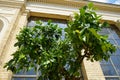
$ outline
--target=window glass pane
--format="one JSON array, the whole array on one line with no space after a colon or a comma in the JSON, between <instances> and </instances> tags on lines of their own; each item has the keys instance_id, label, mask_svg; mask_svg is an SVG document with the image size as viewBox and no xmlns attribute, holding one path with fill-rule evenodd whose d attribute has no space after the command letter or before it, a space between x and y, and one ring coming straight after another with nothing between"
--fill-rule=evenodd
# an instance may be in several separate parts
<instances>
[{"instance_id":1,"label":"window glass pane","mask_svg":"<svg viewBox=\"0 0 120 80\"><path fill-rule=\"evenodd\" d=\"M33 70L35 69L32 69L26 72L24 71L20 71L19 73L16 74L19 75L24 75L22 74L27 75L35 75L37 73Z\"/></svg>"},{"instance_id":2,"label":"window glass pane","mask_svg":"<svg viewBox=\"0 0 120 80\"><path fill-rule=\"evenodd\" d=\"M115 44L115 41L113 39L109 39L108 41L113 44Z\"/></svg>"},{"instance_id":3,"label":"window glass pane","mask_svg":"<svg viewBox=\"0 0 120 80\"><path fill-rule=\"evenodd\" d=\"M99 63L102 65L106 64L104 65L110 65L111 64L110 60L107 61L103 60Z\"/></svg>"},{"instance_id":4,"label":"window glass pane","mask_svg":"<svg viewBox=\"0 0 120 80\"><path fill-rule=\"evenodd\" d=\"M28 26L33 27L31 26L35 26L35 21L40 20L45 24L49 21L47 20L51 20L53 22L51 23L57 24L62 28L64 28L68 25L66 23L68 22L66 20L56 19L47 18L37 17L33 17L31 16L28 21Z\"/></svg>"},{"instance_id":5,"label":"window glass pane","mask_svg":"<svg viewBox=\"0 0 120 80\"><path fill-rule=\"evenodd\" d=\"M103 71L104 75L108 76L109 74L111 76L112 74L112 76L117 74L116 73L112 65L101 65L101 67Z\"/></svg>"},{"instance_id":6,"label":"window glass pane","mask_svg":"<svg viewBox=\"0 0 120 80\"><path fill-rule=\"evenodd\" d=\"M120 57L120 48L117 48L115 55L119 55Z\"/></svg>"},{"instance_id":7,"label":"window glass pane","mask_svg":"<svg viewBox=\"0 0 120 80\"><path fill-rule=\"evenodd\" d=\"M103 28L102 31L98 32L102 35L108 35L109 34L109 30L108 32L107 28Z\"/></svg>"},{"instance_id":8,"label":"window glass pane","mask_svg":"<svg viewBox=\"0 0 120 80\"><path fill-rule=\"evenodd\" d=\"M119 80L119 78L114 78L110 77L112 78L106 78L106 80Z\"/></svg>"},{"instance_id":9,"label":"window glass pane","mask_svg":"<svg viewBox=\"0 0 120 80\"><path fill-rule=\"evenodd\" d=\"M112 54L111 59L114 65L120 65L119 56L113 56Z\"/></svg>"},{"instance_id":10,"label":"window glass pane","mask_svg":"<svg viewBox=\"0 0 120 80\"><path fill-rule=\"evenodd\" d=\"M111 56L111 58L116 69L119 75L120 75L120 56Z\"/></svg>"},{"instance_id":11,"label":"window glass pane","mask_svg":"<svg viewBox=\"0 0 120 80\"><path fill-rule=\"evenodd\" d=\"M15 74L20 75L24 74L24 72L23 71L19 71L21 72Z\"/></svg>"},{"instance_id":12,"label":"window glass pane","mask_svg":"<svg viewBox=\"0 0 120 80\"><path fill-rule=\"evenodd\" d=\"M119 39L119 37L115 32L111 33L113 34L113 38L115 39Z\"/></svg>"},{"instance_id":13,"label":"window glass pane","mask_svg":"<svg viewBox=\"0 0 120 80\"><path fill-rule=\"evenodd\" d=\"M28 75L35 75L37 73L33 70L35 69L32 69L28 71L25 73Z\"/></svg>"},{"instance_id":14,"label":"window glass pane","mask_svg":"<svg viewBox=\"0 0 120 80\"><path fill-rule=\"evenodd\" d=\"M11 80L36 80L36 78L14 78Z\"/></svg>"},{"instance_id":15,"label":"window glass pane","mask_svg":"<svg viewBox=\"0 0 120 80\"><path fill-rule=\"evenodd\" d=\"M120 45L120 39L116 39L118 45Z\"/></svg>"},{"instance_id":16,"label":"window glass pane","mask_svg":"<svg viewBox=\"0 0 120 80\"><path fill-rule=\"evenodd\" d=\"M52 22L53 23L58 25L59 27L65 29L63 28L67 27L67 21L66 20L54 19L47 18L37 17L33 17L31 16L28 21L28 27L32 27L35 26L36 22L35 24L35 21L40 20L44 23L42 24L47 24L47 23L50 19ZM62 34L62 39L64 39L65 34L63 29Z\"/></svg>"}]
</instances>

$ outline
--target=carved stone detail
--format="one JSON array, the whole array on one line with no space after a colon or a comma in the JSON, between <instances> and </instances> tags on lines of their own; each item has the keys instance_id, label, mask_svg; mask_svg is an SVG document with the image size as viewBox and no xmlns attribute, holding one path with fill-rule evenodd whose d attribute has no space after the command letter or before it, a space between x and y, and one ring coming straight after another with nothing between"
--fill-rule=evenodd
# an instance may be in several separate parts
<instances>
[{"instance_id":1,"label":"carved stone detail","mask_svg":"<svg viewBox=\"0 0 120 80\"><path fill-rule=\"evenodd\" d=\"M2 16L0 16L0 26L1 24L0 29L1 29L0 34L0 55L1 57L2 51L3 49L5 44L4 39L5 33L9 23L8 19ZM2 61L0 57L0 65L2 64Z\"/></svg>"}]
</instances>

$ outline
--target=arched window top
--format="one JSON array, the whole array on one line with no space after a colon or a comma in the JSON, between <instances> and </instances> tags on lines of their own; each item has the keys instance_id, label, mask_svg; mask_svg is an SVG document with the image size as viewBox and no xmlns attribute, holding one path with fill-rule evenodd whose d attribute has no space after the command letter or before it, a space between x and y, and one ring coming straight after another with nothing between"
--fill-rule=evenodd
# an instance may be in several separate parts
<instances>
[{"instance_id":1,"label":"arched window top","mask_svg":"<svg viewBox=\"0 0 120 80\"><path fill-rule=\"evenodd\" d=\"M0 19L0 33L4 25L3 21Z\"/></svg>"}]
</instances>

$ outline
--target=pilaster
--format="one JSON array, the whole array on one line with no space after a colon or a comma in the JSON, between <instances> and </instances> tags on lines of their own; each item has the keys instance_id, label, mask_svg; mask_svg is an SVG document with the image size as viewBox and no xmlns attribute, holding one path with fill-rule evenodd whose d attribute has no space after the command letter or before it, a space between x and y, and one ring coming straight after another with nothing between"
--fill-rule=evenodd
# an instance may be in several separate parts
<instances>
[{"instance_id":1,"label":"pilaster","mask_svg":"<svg viewBox=\"0 0 120 80\"><path fill-rule=\"evenodd\" d=\"M105 80L105 78L101 68L100 63L95 61L93 62L92 62L88 60L84 59L82 68L83 72L84 80Z\"/></svg>"},{"instance_id":2,"label":"pilaster","mask_svg":"<svg viewBox=\"0 0 120 80\"><path fill-rule=\"evenodd\" d=\"M7 61L11 59L12 58L11 55L14 51L15 50L14 46L13 46L15 42L16 32L16 31L18 24L22 26L23 26L21 21L22 24L20 24L20 20L23 21L24 21L23 19L21 20L22 15L23 17L23 13L25 13L25 0L0 0L0 19L3 25L2 28L0 32L0 80L11 80L12 74L12 72L10 71L8 71L4 68L3 67ZM26 21L26 18L25 19Z\"/></svg>"},{"instance_id":3,"label":"pilaster","mask_svg":"<svg viewBox=\"0 0 120 80\"><path fill-rule=\"evenodd\" d=\"M15 49L14 45L16 41L16 35L19 33L20 29L24 27L25 25L26 27L28 17L29 15L29 11L25 11L23 14L19 15L18 21L15 27L12 29L9 37L6 44L8 45L6 47L5 45L3 52L5 55L2 54L1 60L0 71L0 80L11 80L12 76L12 72L10 71L8 71L4 68L3 67L7 61L8 61L12 58L11 54L13 54L15 52L16 48Z\"/></svg>"}]
</instances>

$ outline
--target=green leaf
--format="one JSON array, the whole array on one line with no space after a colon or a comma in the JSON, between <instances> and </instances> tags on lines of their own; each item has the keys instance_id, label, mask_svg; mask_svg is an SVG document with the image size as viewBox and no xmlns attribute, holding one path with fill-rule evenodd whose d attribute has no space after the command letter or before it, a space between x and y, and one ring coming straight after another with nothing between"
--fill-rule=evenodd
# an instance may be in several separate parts
<instances>
[{"instance_id":1,"label":"green leaf","mask_svg":"<svg viewBox=\"0 0 120 80\"><path fill-rule=\"evenodd\" d=\"M92 2L88 4L88 7L91 9L94 7Z\"/></svg>"},{"instance_id":2,"label":"green leaf","mask_svg":"<svg viewBox=\"0 0 120 80\"><path fill-rule=\"evenodd\" d=\"M42 23L39 19L37 22L36 20L36 24L42 25Z\"/></svg>"},{"instance_id":3,"label":"green leaf","mask_svg":"<svg viewBox=\"0 0 120 80\"><path fill-rule=\"evenodd\" d=\"M94 28L90 28L88 30L98 39L100 38L100 34L99 36L98 34Z\"/></svg>"},{"instance_id":4,"label":"green leaf","mask_svg":"<svg viewBox=\"0 0 120 80\"><path fill-rule=\"evenodd\" d=\"M109 27L109 24L107 22L103 22L102 27Z\"/></svg>"}]
</instances>

